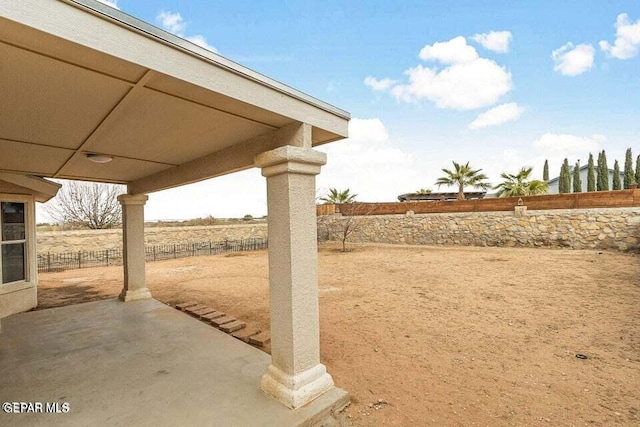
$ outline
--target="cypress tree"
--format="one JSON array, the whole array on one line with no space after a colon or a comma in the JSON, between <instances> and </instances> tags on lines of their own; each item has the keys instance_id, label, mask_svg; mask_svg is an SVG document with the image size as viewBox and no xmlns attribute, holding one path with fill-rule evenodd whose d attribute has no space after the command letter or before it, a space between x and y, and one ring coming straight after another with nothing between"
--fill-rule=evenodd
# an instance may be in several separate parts
<instances>
[{"instance_id":1,"label":"cypress tree","mask_svg":"<svg viewBox=\"0 0 640 427\"><path fill-rule=\"evenodd\" d=\"M560 193L562 194L571 192L571 175L569 166L568 159L565 158L561 170L560 180L561 184Z\"/></svg>"},{"instance_id":2,"label":"cypress tree","mask_svg":"<svg viewBox=\"0 0 640 427\"><path fill-rule=\"evenodd\" d=\"M596 185L595 170L593 156L590 152L589 157L588 163L587 186L587 191L596 191Z\"/></svg>"},{"instance_id":3,"label":"cypress tree","mask_svg":"<svg viewBox=\"0 0 640 427\"><path fill-rule=\"evenodd\" d=\"M609 172L607 164L606 155L604 149L600 154L599 152L597 175L598 173L597 182L597 191L609 191Z\"/></svg>"},{"instance_id":4,"label":"cypress tree","mask_svg":"<svg viewBox=\"0 0 640 427\"><path fill-rule=\"evenodd\" d=\"M564 185L566 194L571 192L571 170L567 159L566 157L564 161L565 173L565 183Z\"/></svg>"},{"instance_id":5,"label":"cypress tree","mask_svg":"<svg viewBox=\"0 0 640 427\"><path fill-rule=\"evenodd\" d=\"M630 189L632 184L635 180L633 168L633 164L632 153L631 147L626 150L624 170L624 189Z\"/></svg>"},{"instance_id":6,"label":"cypress tree","mask_svg":"<svg viewBox=\"0 0 640 427\"><path fill-rule=\"evenodd\" d=\"M564 164L562 164L560 171L560 173L558 179L558 193L561 194L565 193L564 182L564 172L565 174Z\"/></svg>"},{"instance_id":7,"label":"cypress tree","mask_svg":"<svg viewBox=\"0 0 640 427\"><path fill-rule=\"evenodd\" d=\"M579 161L575 164L573 172L573 191L574 193L578 193L582 192L582 185L580 173L580 166Z\"/></svg>"},{"instance_id":8,"label":"cypress tree","mask_svg":"<svg viewBox=\"0 0 640 427\"><path fill-rule=\"evenodd\" d=\"M636 166L635 179L636 185L637 183L640 188L640 156L639 154L636 160Z\"/></svg>"},{"instance_id":9,"label":"cypress tree","mask_svg":"<svg viewBox=\"0 0 640 427\"><path fill-rule=\"evenodd\" d=\"M543 171L543 181L548 182L549 180L549 169L548 160L545 160Z\"/></svg>"},{"instance_id":10,"label":"cypress tree","mask_svg":"<svg viewBox=\"0 0 640 427\"><path fill-rule=\"evenodd\" d=\"M616 159L614 163L613 185L613 190L621 190L620 170L618 161Z\"/></svg>"},{"instance_id":11,"label":"cypress tree","mask_svg":"<svg viewBox=\"0 0 640 427\"><path fill-rule=\"evenodd\" d=\"M608 191L610 189L609 184L609 171L607 163L607 160L605 151L603 149L602 154L602 166L603 174L602 172L603 178L603 189L604 191Z\"/></svg>"},{"instance_id":12,"label":"cypress tree","mask_svg":"<svg viewBox=\"0 0 640 427\"><path fill-rule=\"evenodd\" d=\"M602 152L599 152L598 155L597 166L596 170L597 174L597 184L596 188L598 192L603 190L603 186L602 165Z\"/></svg>"}]
</instances>

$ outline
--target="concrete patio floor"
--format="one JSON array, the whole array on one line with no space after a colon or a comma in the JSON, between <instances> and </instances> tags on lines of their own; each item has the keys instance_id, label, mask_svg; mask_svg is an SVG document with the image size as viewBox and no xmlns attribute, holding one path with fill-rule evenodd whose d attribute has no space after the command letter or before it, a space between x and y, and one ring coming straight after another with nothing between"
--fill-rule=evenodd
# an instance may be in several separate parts
<instances>
[{"instance_id":1,"label":"concrete patio floor","mask_svg":"<svg viewBox=\"0 0 640 427\"><path fill-rule=\"evenodd\" d=\"M69 402L69 413L53 414L10 414L0 411L0 426L104 425L149 426L276 426L323 425L331 412L344 407L348 401L347 392L336 388L294 412L259 391L260 379L270 362L270 356L154 299L124 303L117 300L107 300L18 314L2 319L0 338L0 402Z\"/></svg>"}]
</instances>

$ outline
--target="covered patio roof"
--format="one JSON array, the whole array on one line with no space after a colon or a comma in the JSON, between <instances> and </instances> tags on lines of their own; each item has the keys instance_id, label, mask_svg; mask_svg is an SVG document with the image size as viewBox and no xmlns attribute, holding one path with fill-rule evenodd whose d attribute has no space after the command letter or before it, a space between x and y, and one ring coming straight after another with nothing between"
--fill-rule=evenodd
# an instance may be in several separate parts
<instances>
[{"instance_id":1,"label":"covered patio roof","mask_svg":"<svg viewBox=\"0 0 640 427\"><path fill-rule=\"evenodd\" d=\"M0 95L0 171L24 173L45 177L86 180L128 184L130 193L148 193L252 167L256 155L283 145L305 145L304 137L295 137L301 123L313 147L347 137L348 113L235 63L223 57L94 0L20 1L0 0ZM90 161L86 154L102 154L113 158L112 162L101 164Z\"/></svg>"},{"instance_id":2,"label":"covered patio roof","mask_svg":"<svg viewBox=\"0 0 640 427\"><path fill-rule=\"evenodd\" d=\"M57 186L19 177L36 176L127 184L127 193L119 196L123 214L124 281L120 300L139 308L138 300L152 300L145 279L144 233L144 207L148 193L258 166L266 179L269 229L269 250L271 362L252 365L265 375L253 375L252 387L241 394L254 395L258 387L287 407L305 412L307 406L322 401L325 408L344 398L320 360L316 222L315 217L315 177L326 162L326 156L312 147L347 137L349 114L94 0L0 0L0 174L5 174L4 190L30 189L46 198ZM33 270L28 279L6 285L0 299L0 317L36 307L35 219L30 215L31 237L14 244L25 245L32 252L21 260ZM113 311L133 332L129 342L119 333L120 346L144 352L144 342L132 338L150 325L122 307ZM10 363L0 357L0 369L22 369L33 348L29 342L20 342L27 355ZM242 420L247 409L267 414L269 409L249 400L247 405L231 411ZM88 345L98 324L79 335L77 346ZM31 318L38 333L47 330L47 323L36 324L39 316L23 316L27 324ZM66 332L45 343L51 348L69 340ZM22 377L8 385L13 392L31 383ZM90 354L79 352L74 367L90 359ZM232 382L244 384L244 370ZM222 353L234 353L236 349L222 346ZM205 378L216 379L217 372L209 371ZM233 354L224 364L235 367ZM126 383L118 383L115 390L126 389ZM203 373L197 366L188 375ZM186 394L172 390L173 397ZM0 356L7 347L1 343ZM165 339L156 333L156 341Z\"/></svg>"}]
</instances>

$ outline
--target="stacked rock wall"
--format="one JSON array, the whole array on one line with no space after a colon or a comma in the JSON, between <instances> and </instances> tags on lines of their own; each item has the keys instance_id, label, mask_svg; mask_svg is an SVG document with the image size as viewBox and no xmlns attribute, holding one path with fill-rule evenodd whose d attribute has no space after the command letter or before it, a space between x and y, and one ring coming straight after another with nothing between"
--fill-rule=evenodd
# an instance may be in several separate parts
<instances>
[{"instance_id":1,"label":"stacked rock wall","mask_svg":"<svg viewBox=\"0 0 640 427\"><path fill-rule=\"evenodd\" d=\"M377 215L357 217L351 217L353 231L347 240L351 242L368 242L400 244L494 246L558 247L603 249L634 250L640 249L640 208L616 208L614 209L585 209L529 211L518 217L512 212L441 213L437 214ZM321 240L341 240L339 235L349 218L336 214L319 218L319 236Z\"/></svg>"}]
</instances>

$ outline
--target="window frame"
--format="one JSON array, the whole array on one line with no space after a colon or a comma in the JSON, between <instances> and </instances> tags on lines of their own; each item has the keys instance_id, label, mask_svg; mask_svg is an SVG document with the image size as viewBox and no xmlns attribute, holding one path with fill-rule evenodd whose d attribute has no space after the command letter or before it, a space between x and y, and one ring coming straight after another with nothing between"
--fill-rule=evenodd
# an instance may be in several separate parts
<instances>
[{"instance_id":1,"label":"window frame","mask_svg":"<svg viewBox=\"0 0 640 427\"><path fill-rule=\"evenodd\" d=\"M0 194L0 203L19 203L24 204L24 216L25 240L20 240L2 241L0 235L0 248L6 244L24 243L24 279L5 283L2 283L2 252L0 249L0 294L11 292L34 286L36 280L37 270L34 273L32 264L34 260L33 248L35 244L35 231L34 227L35 223L34 215L35 201L33 196L28 195L6 194ZM1 212L0 214L0 231L2 223Z\"/></svg>"}]
</instances>

